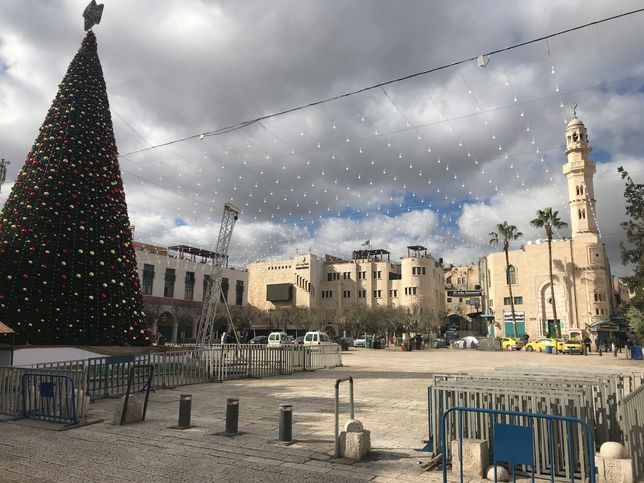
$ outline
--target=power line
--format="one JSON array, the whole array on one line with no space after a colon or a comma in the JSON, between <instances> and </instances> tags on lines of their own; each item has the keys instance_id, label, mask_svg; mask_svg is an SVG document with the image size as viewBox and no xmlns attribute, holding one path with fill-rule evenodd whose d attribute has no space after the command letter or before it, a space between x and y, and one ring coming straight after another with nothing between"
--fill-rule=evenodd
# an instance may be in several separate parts
<instances>
[{"instance_id":1,"label":"power line","mask_svg":"<svg viewBox=\"0 0 644 483\"><path fill-rule=\"evenodd\" d=\"M412 74L375 84L328 98L263 116L224 127L216 130L203 132L166 142L154 145L127 153L120 156L127 156L193 139L219 135L238 130L261 121L327 103L395 83L436 72L476 60L480 56L474 56ZM635 14L644 12L644 7L594 21L523 42L482 54L487 57L535 43L593 26Z\"/></svg>"}]
</instances>

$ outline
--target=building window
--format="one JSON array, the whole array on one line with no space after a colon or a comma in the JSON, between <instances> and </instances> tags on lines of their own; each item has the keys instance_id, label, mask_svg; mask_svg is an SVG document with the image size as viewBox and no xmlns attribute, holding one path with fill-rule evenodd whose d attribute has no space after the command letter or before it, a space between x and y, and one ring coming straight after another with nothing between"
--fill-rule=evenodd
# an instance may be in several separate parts
<instances>
[{"instance_id":1,"label":"building window","mask_svg":"<svg viewBox=\"0 0 644 483\"><path fill-rule=\"evenodd\" d=\"M327 281L332 281L332 273L328 273L327 276Z\"/></svg>"},{"instance_id":2,"label":"building window","mask_svg":"<svg viewBox=\"0 0 644 483\"><path fill-rule=\"evenodd\" d=\"M373 278L376 279L381 279L381 271L374 271L373 274Z\"/></svg>"},{"instance_id":3,"label":"building window","mask_svg":"<svg viewBox=\"0 0 644 483\"><path fill-rule=\"evenodd\" d=\"M195 272L186 272L185 276L184 299L187 300L193 300L194 294L195 276Z\"/></svg>"},{"instance_id":4,"label":"building window","mask_svg":"<svg viewBox=\"0 0 644 483\"><path fill-rule=\"evenodd\" d=\"M144 264L143 273L143 295L152 295L153 290L154 270L154 265L148 264Z\"/></svg>"},{"instance_id":5,"label":"building window","mask_svg":"<svg viewBox=\"0 0 644 483\"><path fill-rule=\"evenodd\" d=\"M343 291L343 297L346 298L350 298L351 296L351 291L347 290Z\"/></svg>"},{"instance_id":6,"label":"building window","mask_svg":"<svg viewBox=\"0 0 644 483\"><path fill-rule=\"evenodd\" d=\"M350 281L351 277L351 273L349 272L343 272L343 279L347 280L348 278Z\"/></svg>"},{"instance_id":7,"label":"building window","mask_svg":"<svg viewBox=\"0 0 644 483\"><path fill-rule=\"evenodd\" d=\"M228 300L229 280L229 279L224 277L221 281L221 285L220 302L227 302Z\"/></svg>"},{"instance_id":8,"label":"building window","mask_svg":"<svg viewBox=\"0 0 644 483\"><path fill-rule=\"evenodd\" d=\"M393 289L389 291L389 297L392 298L397 298L397 289Z\"/></svg>"},{"instance_id":9,"label":"building window","mask_svg":"<svg viewBox=\"0 0 644 483\"><path fill-rule=\"evenodd\" d=\"M380 290L373 290L373 294L374 298L381 298L381 295L382 291Z\"/></svg>"},{"instance_id":10,"label":"building window","mask_svg":"<svg viewBox=\"0 0 644 483\"><path fill-rule=\"evenodd\" d=\"M422 271L422 275L426 275L426 267L422 267L421 269Z\"/></svg>"},{"instance_id":11,"label":"building window","mask_svg":"<svg viewBox=\"0 0 644 483\"><path fill-rule=\"evenodd\" d=\"M244 283L244 280L237 280L236 283L236 294L235 305L239 306L243 305Z\"/></svg>"},{"instance_id":12,"label":"building window","mask_svg":"<svg viewBox=\"0 0 644 483\"><path fill-rule=\"evenodd\" d=\"M514 266L510 265L507 269L506 283L509 284L516 284L516 269Z\"/></svg>"},{"instance_id":13,"label":"building window","mask_svg":"<svg viewBox=\"0 0 644 483\"><path fill-rule=\"evenodd\" d=\"M366 290L362 289L364 290L358 290L358 298L366 298Z\"/></svg>"},{"instance_id":14,"label":"building window","mask_svg":"<svg viewBox=\"0 0 644 483\"><path fill-rule=\"evenodd\" d=\"M523 303L523 297L521 296L517 297L514 297L514 304L517 305L522 305Z\"/></svg>"},{"instance_id":15,"label":"building window","mask_svg":"<svg viewBox=\"0 0 644 483\"><path fill-rule=\"evenodd\" d=\"M206 274L205 276L204 274L203 284L202 301L205 301L211 280L211 276Z\"/></svg>"},{"instance_id":16,"label":"building window","mask_svg":"<svg viewBox=\"0 0 644 483\"><path fill-rule=\"evenodd\" d=\"M447 298L447 303L452 303L452 298L450 297Z\"/></svg>"},{"instance_id":17,"label":"building window","mask_svg":"<svg viewBox=\"0 0 644 483\"><path fill-rule=\"evenodd\" d=\"M165 275L164 293L164 297L168 297L170 298L174 297L174 287L176 276L175 269L171 268L166 268Z\"/></svg>"},{"instance_id":18,"label":"building window","mask_svg":"<svg viewBox=\"0 0 644 483\"><path fill-rule=\"evenodd\" d=\"M509 297L504 297L504 305L511 305L511 298Z\"/></svg>"}]
</instances>

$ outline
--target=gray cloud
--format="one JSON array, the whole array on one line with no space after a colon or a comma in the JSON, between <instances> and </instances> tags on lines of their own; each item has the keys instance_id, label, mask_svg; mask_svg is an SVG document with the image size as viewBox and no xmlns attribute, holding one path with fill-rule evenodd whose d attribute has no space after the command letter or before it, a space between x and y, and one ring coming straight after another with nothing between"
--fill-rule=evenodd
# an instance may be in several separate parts
<instances>
[{"instance_id":1,"label":"gray cloud","mask_svg":"<svg viewBox=\"0 0 644 483\"><path fill-rule=\"evenodd\" d=\"M615 168L623 163L640 179L642 144L638 131L644 112L640 91L644 67L640 52L642 14L493 56L485 70L470 63L266 121L225 135L209 137L120 158L131 216L140 240L163 244L190 243L209 248L215 241L224 201L233 201L243 210L232 244L234 264L242 265L254 259L293 254L295 249L347 255L367 238L399 255L407 244L420 243L447 260L466 263L489 251L486 233L503 219L521 226L526 236L539 237L527 225L537 209L549 205L567 214L566 184L562 174L564 122L571 116L567 105L574 101L589 130L599 167L596 179L598 215L615 273L621 271L616 248L621 235L617 222L623 217L622 185ZM108 2L101 25L95 28L112 108L117 144L122 153L180 137L217 128L499 48L617 13L616 7L600 1L521 2L420 2L353 1L199 2L200 1ZM82 36L80 16L86 1L1 2L0 65L7 66L0 74L0 155L12 160L8 179L14 179ZM619 3L619 12L640 6L635 0Z\"/></svg>"}]
</instances>

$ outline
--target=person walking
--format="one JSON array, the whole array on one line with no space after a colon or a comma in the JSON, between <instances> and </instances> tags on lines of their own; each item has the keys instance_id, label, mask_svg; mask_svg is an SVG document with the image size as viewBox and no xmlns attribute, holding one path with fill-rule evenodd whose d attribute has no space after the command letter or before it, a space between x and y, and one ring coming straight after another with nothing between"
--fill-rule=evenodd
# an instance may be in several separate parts
<instances>
[{"instance_id":1,"label":"person walking","mask_svg":"<svg viewBox=\"0 0 644 483\"><path fill-rule=\"evenodd\" d=\"M225 330L222 334L221 339L221 344L223 345L227 343L228 343L228 335L226 331Z\"/></svg>"},{"instance_id":2,"label":"person walking","mask_svg":"<svg viewBox=\"0 0 644 483\"><path fill-rule=\"evenodd\" d=\"M583 340L584 346L587 353L591 353L591 340L587 335Z\"/></svg>"}]
</instances>

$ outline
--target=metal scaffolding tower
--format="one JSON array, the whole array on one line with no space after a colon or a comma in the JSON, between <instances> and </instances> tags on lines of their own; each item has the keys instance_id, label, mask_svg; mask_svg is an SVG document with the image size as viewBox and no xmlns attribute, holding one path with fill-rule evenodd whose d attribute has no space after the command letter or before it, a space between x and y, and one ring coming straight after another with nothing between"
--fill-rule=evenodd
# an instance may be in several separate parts
<instances>
[{"instance_id":1,"label":"metal scaffolding tower","mask_svg":"<svg viewBox=\"0 0 644 483\"><path fill-rule=\"evenodd\" d=\"M215 250L215 255L211 275L211 279L208 284L201 315L199 322L196 342L198 346L202 347L212 344L215 331L215 319L220 299L222 275L224 267L227 263L228 249L234 226L238 218L239 209L230 203L226 203L224 209L220 230Z\"/></svg>"}]
</instances>

